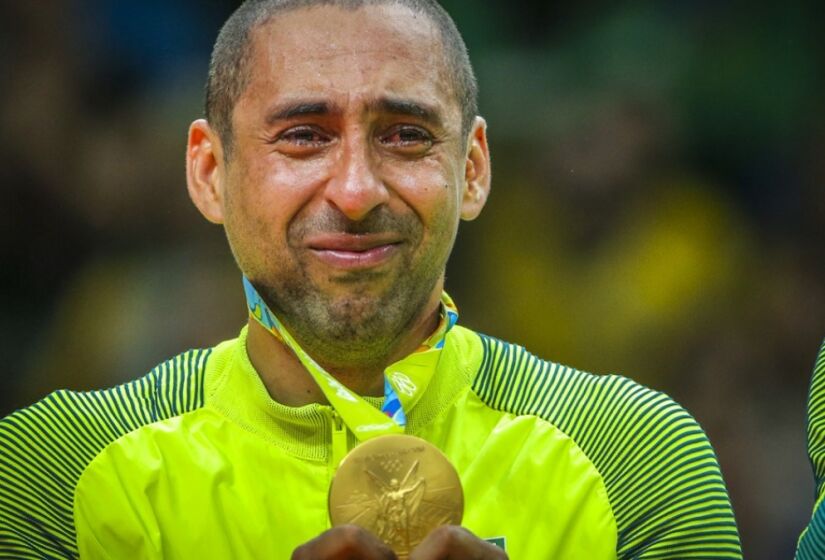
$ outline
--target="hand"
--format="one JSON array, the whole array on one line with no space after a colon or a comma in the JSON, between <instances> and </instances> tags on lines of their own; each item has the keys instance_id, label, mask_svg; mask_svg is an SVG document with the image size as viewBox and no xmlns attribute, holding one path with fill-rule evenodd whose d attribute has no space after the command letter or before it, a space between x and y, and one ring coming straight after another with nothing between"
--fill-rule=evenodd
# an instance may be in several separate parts
<instances>
[{"instance_id":1,"label":"hand","mask_svg":"<svg viewBox=\"0 0 825 560\"><path fill-rule=\"evenodd\" d=\"M342 525L330 529L314 539L300 546L293 551L292 560L397 560L395 553L385 544L370 532L354 525Z\"/></svg>"},{"instance_id":2,"label":"hand","mask_svg":"<svg viewBox=\"0 0 825 560\"><path fill-rule=\"evenodd\" d=\"M507 554L497 547L480 539L462 527L445 525L435 529L410 553L410 560L508 560Z\"/></svg>"}]
</instances>

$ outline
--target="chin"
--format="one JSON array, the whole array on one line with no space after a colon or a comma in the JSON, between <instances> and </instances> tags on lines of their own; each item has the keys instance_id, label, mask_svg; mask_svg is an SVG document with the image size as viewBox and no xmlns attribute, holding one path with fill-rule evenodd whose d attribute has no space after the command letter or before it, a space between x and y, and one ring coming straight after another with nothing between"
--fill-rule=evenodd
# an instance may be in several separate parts
<instances>
[{"instance_id":1,"label":"chin","mask_svg":"<svg viewBox=\"0 0 825 560\"><path fill-rule=\"evenodd\" d=\"M331 298L327 302L326 307L330 321L341 322L348 322L356 324L372 321L374 317L381 315L387 304L381 295L361 292L362 293L343 295Z\"/></svg>"}]
</instances>

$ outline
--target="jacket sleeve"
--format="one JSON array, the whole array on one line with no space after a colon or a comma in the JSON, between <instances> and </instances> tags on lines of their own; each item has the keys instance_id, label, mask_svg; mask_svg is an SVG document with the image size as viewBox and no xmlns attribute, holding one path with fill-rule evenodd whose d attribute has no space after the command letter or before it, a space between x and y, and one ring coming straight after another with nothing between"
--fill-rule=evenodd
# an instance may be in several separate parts
<instances>
[{"instance_id":1,"label":"jacket sleeve","mask_svg":"<svg viewBox=\"0 0 825 560\"><path fill-rule=\"evenodd\" d=\"M73 559L77 558L71 503L74 473L77 467L74 443L69 437L58 437L54 427L65 424L59 404L62 396L56 392L30 408L20 410L0 420L0 559Z\"/></svg>"},{"instance_id":2,"label":"jacket sleeve","mask_svg":"<svg viewBox=\"0 0 825 560\"><path fill-rule=\"evenodd\" d=\"M685 558L742 559L742 551L734 514L716 455L706 435L698 423L686 410L665 394L652 390L620 376L607 376L599 380L602 387L601 398L592 403L588 414L600 435L594 443L586 442L584 447L603 476L616 520L618 535L616 554L619 560L652 559L680 560Z\"/></svg>"}]
</instances>

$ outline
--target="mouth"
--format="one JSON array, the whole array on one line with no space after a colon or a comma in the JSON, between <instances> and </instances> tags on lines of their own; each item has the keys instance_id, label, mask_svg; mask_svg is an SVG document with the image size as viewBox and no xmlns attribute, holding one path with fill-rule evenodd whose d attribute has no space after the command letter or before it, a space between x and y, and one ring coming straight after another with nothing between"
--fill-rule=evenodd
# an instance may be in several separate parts
<instances>
[{"instance_id":1,"label":"mouth","mask_svg":"<svg viewBox=\"0 0 825 560\"><path fill-rule=\"evenodd\" d=\"M386 263L398 252L403 242L396 234L360 234L336 233L330 234L316 235L306 241L305 245L314 256L323 263L330 267L342 270L355 270L373 268Z\"/></svg>"}]
</instances>

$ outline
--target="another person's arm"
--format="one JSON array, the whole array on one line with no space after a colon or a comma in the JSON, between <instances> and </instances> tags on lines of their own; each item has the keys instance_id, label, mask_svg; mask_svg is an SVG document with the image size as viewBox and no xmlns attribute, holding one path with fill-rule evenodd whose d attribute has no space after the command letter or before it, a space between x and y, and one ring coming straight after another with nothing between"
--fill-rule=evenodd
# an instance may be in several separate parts
<instances>
[{"instance_id":1,"label":"another person's arm","mask_svg":"<svg viewBox=\"0 0 825 560\"><path fill-rule=\"evenodd\" d=\"M825 558L825 507L823 503L825 499L825 341L824 339L815 365L809 391L807 410L807 443L808 453L814 472L816 487L816 500L811 521L802 534L799 541L796 558L800 560L814 560Z\"/></svg>"}]
</instances>

